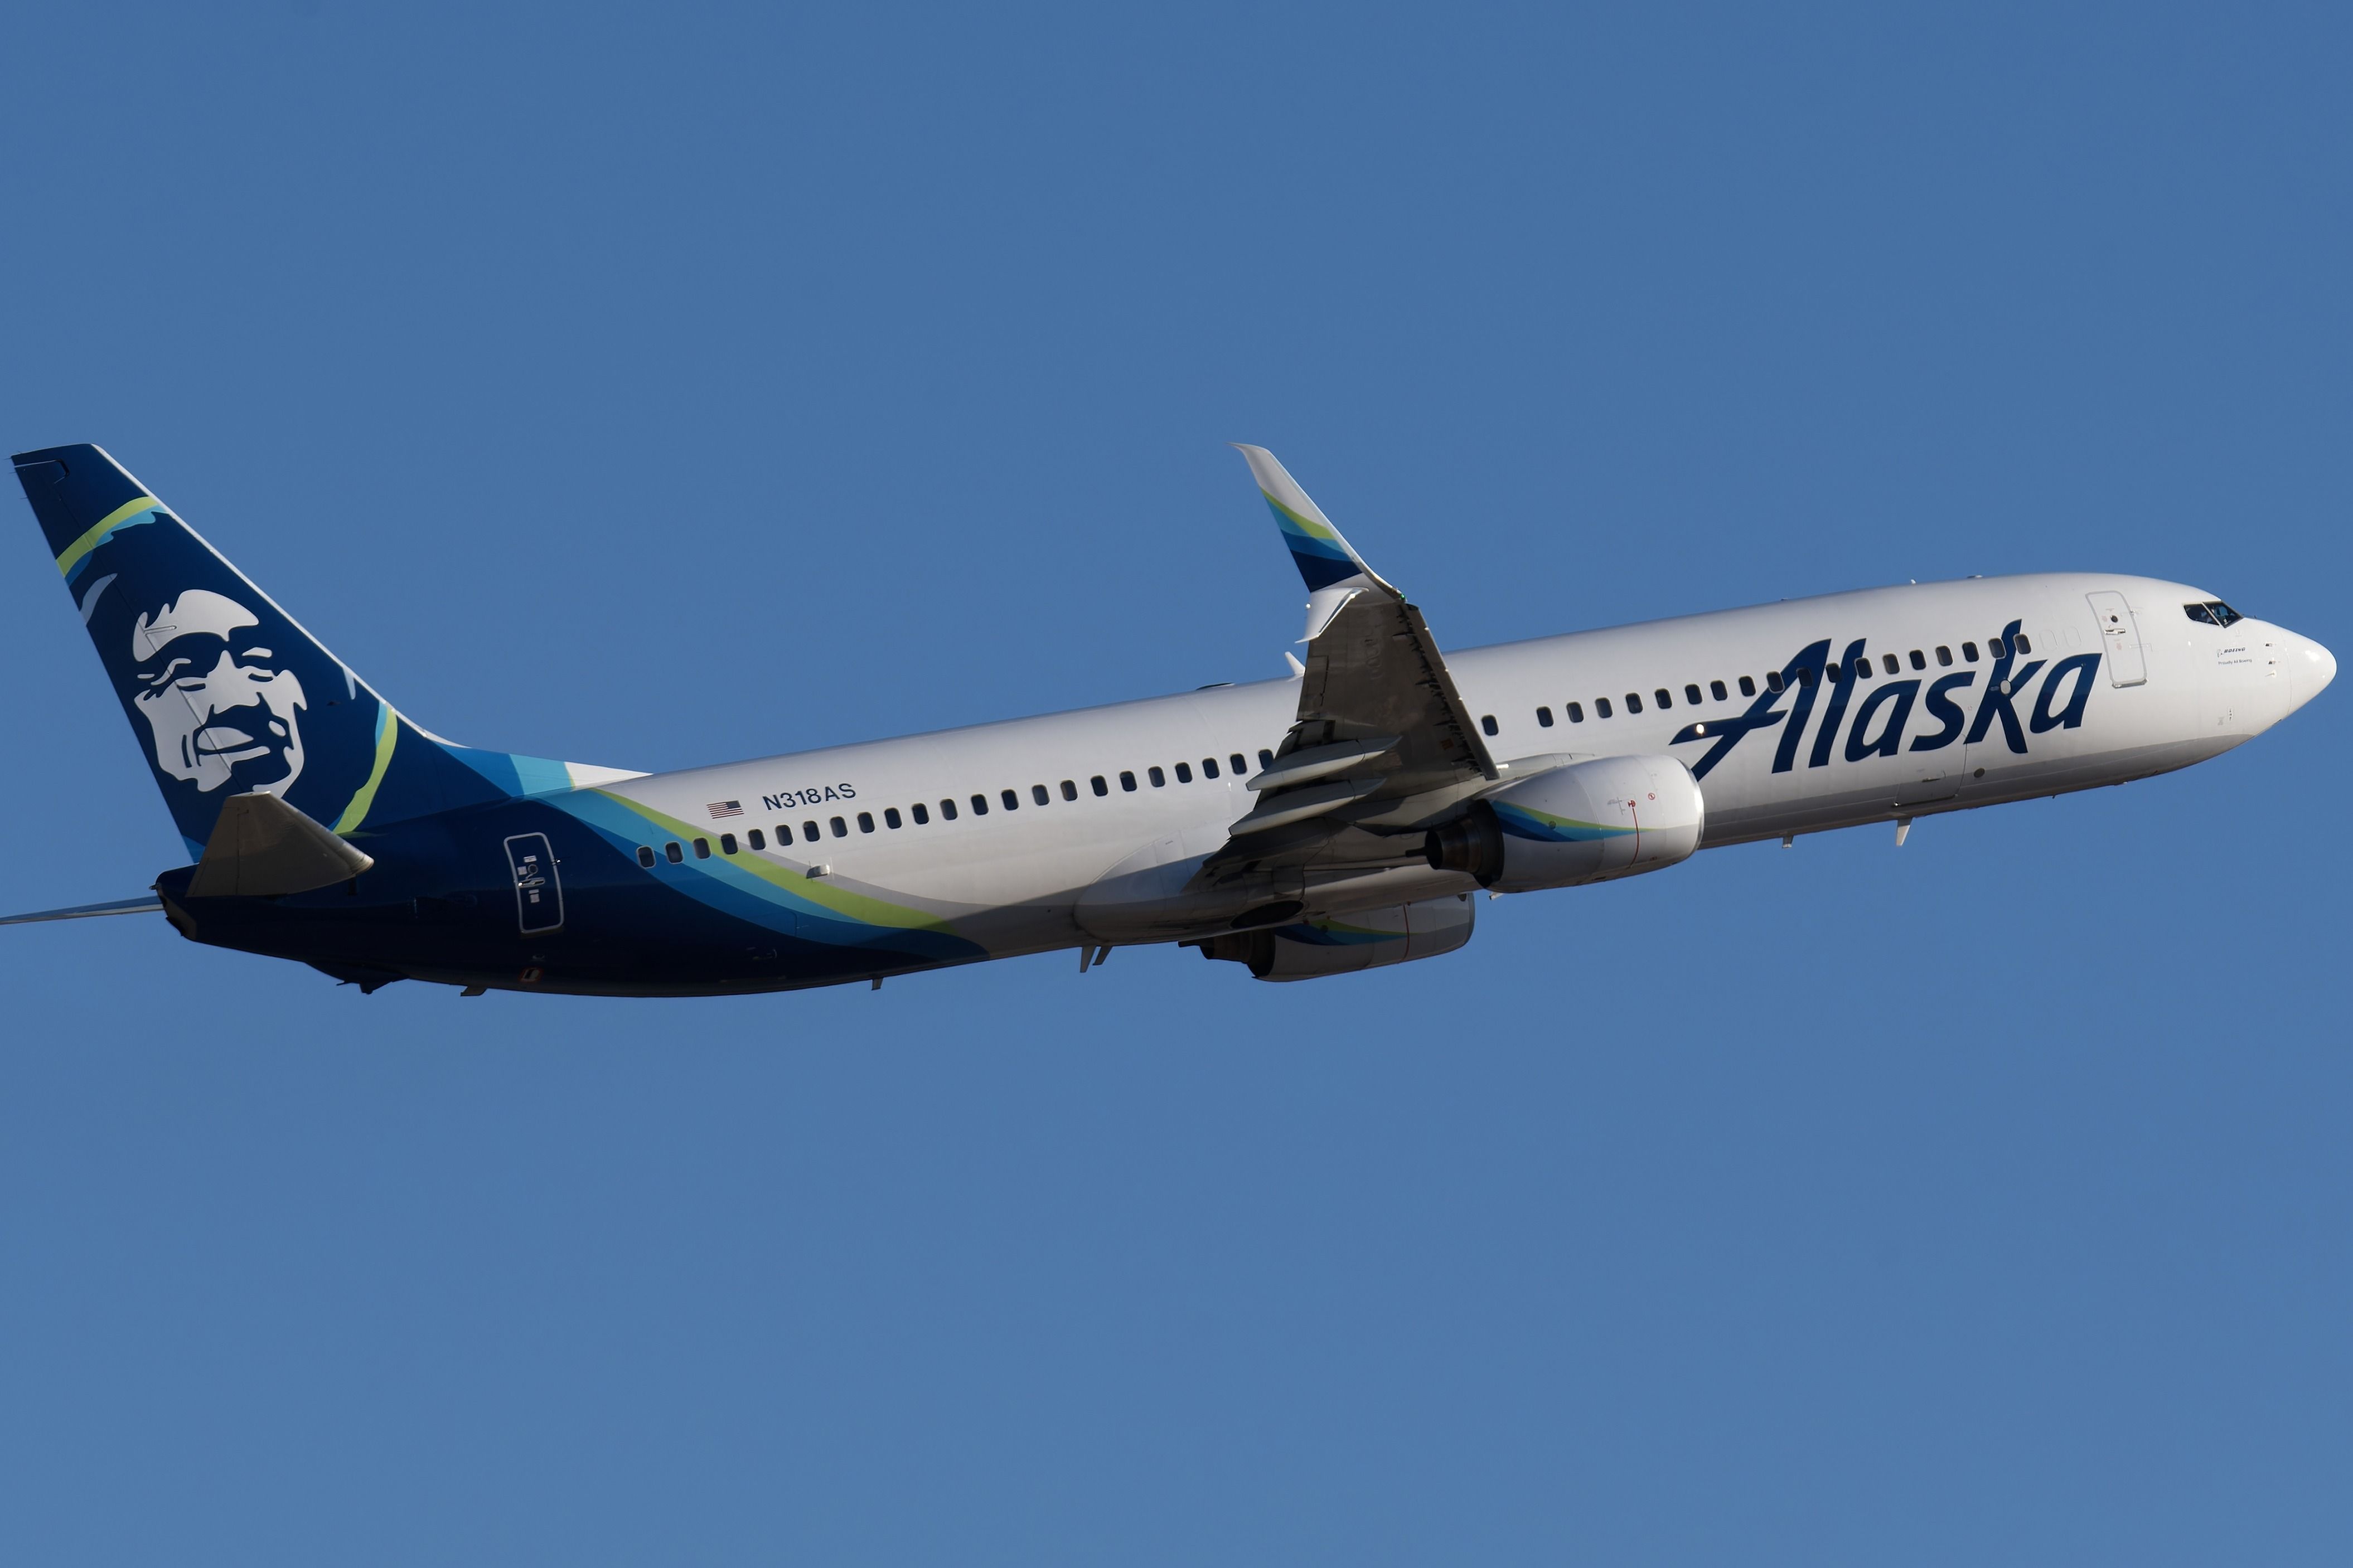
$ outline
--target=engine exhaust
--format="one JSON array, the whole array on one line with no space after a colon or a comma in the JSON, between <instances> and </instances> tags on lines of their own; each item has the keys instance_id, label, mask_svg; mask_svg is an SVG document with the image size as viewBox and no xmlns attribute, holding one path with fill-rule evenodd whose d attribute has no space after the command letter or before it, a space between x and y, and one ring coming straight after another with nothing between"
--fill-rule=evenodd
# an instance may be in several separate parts
<instances>
[{"instance_id":1,"label":"engine exhaust","mask_svg":"<svg viewBox=\"0 0 2353 1568\"><path fill-rule=\"evenodd\" d=\"M1483 887L1490 886L1503 873L1504 855L1503 834L1492 808L1483 802L1474 802L1464 816L1430 830L1425 838L1424 855L1432 869L1462 873L1472 877Z\"/></svg>"}]
</instances>

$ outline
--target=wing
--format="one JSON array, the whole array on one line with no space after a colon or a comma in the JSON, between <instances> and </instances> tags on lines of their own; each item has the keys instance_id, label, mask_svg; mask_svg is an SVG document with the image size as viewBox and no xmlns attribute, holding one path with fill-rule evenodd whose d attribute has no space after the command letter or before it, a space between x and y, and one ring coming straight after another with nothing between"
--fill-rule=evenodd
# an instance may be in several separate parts
<instances>
[{"instance_id":1,"label":"wing","mask_svg":"<svg viewBox=\"0 0 2353 1568\"><path fill-rule=\"evenodd\" d=\"M1304 667L1297 718L1269 768L1249 782L1259 805L1232 826L1230 842L1212 858L1212 868L1334 858L1368 861L1392 857L1398 846L1377 842L1383 830L1406 830L1500 776L1419 610L1367 565L1270 452L1240 445L1310 592ZM1334 842L1349 834L1375 841L1345 847Z\"/></svg>"}]
</instances>

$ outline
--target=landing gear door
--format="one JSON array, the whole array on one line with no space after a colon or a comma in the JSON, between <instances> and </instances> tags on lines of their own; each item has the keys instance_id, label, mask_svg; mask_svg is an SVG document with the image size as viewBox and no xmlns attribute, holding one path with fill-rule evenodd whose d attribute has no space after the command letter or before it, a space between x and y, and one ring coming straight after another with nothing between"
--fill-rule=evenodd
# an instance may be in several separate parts
<instances>
[{"instance_id":1,"label":"landing gear door","mask_svg":"<svg viewBox=\"0 0 2353 1568\"><path fill-rule=\"evenodd\" d=\"M2121 592L2101 591L2086 595L2094 615L2111 686L2120 688L2142 685L2147 679L2146 656L2134 615Z\"/></svg>"},{"instance_id":2,"label":"landing gear door","mask_svg":"<svg viewBox=\"0 0 2353 1568\"><path fill-rule=\"evenodd\" d=\"M524 934L543 933L559 929L564 920L561 890L556 861L546 836L535 833L509 837L504 843L513 879L521 931Z\"/></svg>"}]
</instances>

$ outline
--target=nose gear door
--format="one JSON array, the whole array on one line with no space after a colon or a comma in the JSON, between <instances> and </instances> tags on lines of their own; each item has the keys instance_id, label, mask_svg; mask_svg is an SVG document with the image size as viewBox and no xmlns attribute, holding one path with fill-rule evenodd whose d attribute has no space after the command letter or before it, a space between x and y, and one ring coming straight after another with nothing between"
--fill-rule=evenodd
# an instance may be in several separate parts
<instances>
[{"instance_id":1,"label":"nose gear door","mask_svg":"<svg viewBox=\"0 0 2353 1568\"><path fill-rule=\"evenodd\" d=\"M534 833L509 837L504 842L515 888L520 928L523 934L543 933L560 928L564 920L561 890L556 861L546 836Z\"/></svg>"},{"instance_id":2,"label":"nose gear door","mask_svg":"<svg viewBox=\"0 0 2353 1568\"><path fill-rule=\"evenodd\" d=\"M2144 684L2147 677L2144 648L2134 614L2120 592L2102 591L2086 595L2098 627L2111 686L2121 688Z\"/></svg>"}]
</instances>

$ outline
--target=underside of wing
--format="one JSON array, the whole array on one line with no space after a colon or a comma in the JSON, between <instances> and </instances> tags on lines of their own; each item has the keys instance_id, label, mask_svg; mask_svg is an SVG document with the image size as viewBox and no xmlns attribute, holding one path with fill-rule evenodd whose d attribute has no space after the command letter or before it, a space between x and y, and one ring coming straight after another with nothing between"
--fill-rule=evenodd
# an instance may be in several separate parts
<instances>
[{"instance_id":1,"label":"underside of wing","mask_svg":"<svg viewBox=\"0 0 2353 1568\"><path fill-rule=\"evenodd\" d=\"M1500 776L1419 610L1366 564L1269 452L1241 447L1310 590L1307 645L1297 717L1270 767L1250 782L1258 805L1232 826L1229 842L1209 859L1203 875L1220 879L1264 869L1324 864L1366 868L1420 860L1422 829Z\"/></svg>"}]
</instances>

